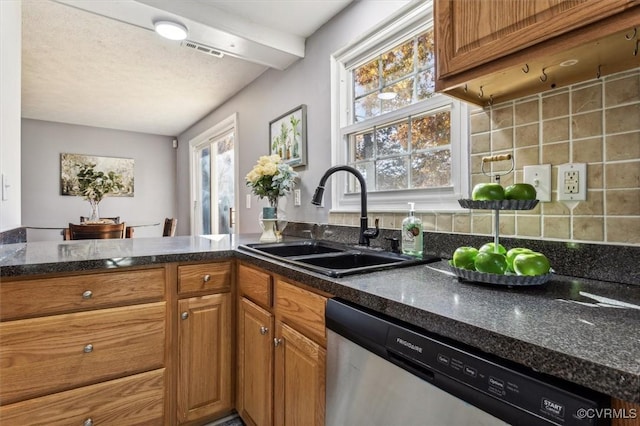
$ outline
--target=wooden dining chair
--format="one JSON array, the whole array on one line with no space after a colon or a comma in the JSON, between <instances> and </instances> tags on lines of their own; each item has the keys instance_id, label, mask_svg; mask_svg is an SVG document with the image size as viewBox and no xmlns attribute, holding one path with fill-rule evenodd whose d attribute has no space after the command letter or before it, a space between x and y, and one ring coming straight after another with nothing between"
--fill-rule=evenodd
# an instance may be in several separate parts
<instances>
[{"instance_id":1,"label":"wooden dining chair","mask_svg":"<svg viewBox=\"0 0 640 426\"><path fill-rule=\"evenodd\" d=\"M94 239L119 239L125 237L126 224L124 222L117 224L77 224L69 223L69 240Z\"/></svg>"},{"instance_id":2,"label":"wooden dining chair","mask_svg":"<svg viewBox=\"0 0 640 426\"><path fill-rule=\"evenodd\" d=\"M113 223L118 224L120 223L120 217L118 216L116 217L101 217L98 219L103 220L112 221ZM80 217L80 223L83 223L88 222L90 218L89 217L81 216Z\"/></svg>"},{"instance_id":3,"label":"wooden dining chair","mask_svg":"<svg viewBox=\"0 0 640 426\"><path fill-rule=\"evenodd\" d=\"M177 219L173 218L166 218L164 223L163 232L163 237L171 237L175 236L176 229L177 223Z\"/></svg>"}]
</instances>

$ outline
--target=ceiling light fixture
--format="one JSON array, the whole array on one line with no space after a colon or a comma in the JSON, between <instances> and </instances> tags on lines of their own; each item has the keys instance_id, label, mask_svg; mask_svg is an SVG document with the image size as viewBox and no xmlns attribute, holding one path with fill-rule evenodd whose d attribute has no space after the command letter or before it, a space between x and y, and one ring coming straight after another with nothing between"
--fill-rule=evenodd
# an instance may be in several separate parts
<instances>
[{"instance_id":1,"label":"ceiling light fixture","mask_svg":"<svg viewBox=\"0 0 640 426\"><path fill-rule=\"evenodd\" d=\"M177 23L169 21L158 21L154 23L155 31L161 36L168 39L173 40L183 40L187 38L188 33L187 29L184 25Z\"/></svg>"}]
</instances>

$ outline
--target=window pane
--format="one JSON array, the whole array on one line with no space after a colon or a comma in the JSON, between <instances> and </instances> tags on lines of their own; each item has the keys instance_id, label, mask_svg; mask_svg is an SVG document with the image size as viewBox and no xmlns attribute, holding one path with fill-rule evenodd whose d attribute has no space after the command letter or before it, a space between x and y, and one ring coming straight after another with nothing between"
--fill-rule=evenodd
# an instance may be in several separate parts
<instances>
[{"instance_id":1,"label":"window pane","mask_svg":"<svg viewBox=\"0 0 640 426\"><path fill-rule=\"evenodd\" d=\"M414 78L412 77L400 81L386 89L385 92L392 92L396 94L395 98L388 100L382 100L382 112L384 113L392 111L411 104L412 103Z\"/></svg>"},{"instance_id":2,"label":"window pane","mask_svg":"<svg viewBox=\"0 0 640 426\"><path fill-rule=\"evenodd\" d=\"M373 158L374 153L373 136L373 132L368 132L363 134L358 134L351 137L352 142L351 146L350 157L350 161L361 161L367 159Z\"/></svg>"},{"instance_id":3,"label":"window pane","mask_svg":"<svg viewBox=\"0 0 640 426\"><path fill-rule=\"evenodd\" d=\"M434 42L433 31L431 30L423 34L418 37L418 65L419 69L429 68L433 68L435 65Z\"/></svg>"},{"instance_id":4,"label":"window pane","mask_svg":"<svg viewBox=\"0 0 640 426\"><path fill-rule=\"evenodd\" d=\"M426 99L432 97L435 93L435 84L434 73L433 68L418 74L417 87L417 100L421 100Z\"/></svg>"},{"instance_id":5,"label":"window pane","mask_svg":"<svg viewBox=\"0 0 640 426\"><path fill-rule=\"evenodd\" d=\"M353 165L351 165L360 172L364 178L367 185L367 190L372 189L373 184L368 177L373 176L373 169L374 167L373 162L366 162ZM347 193L360 193L360 184L358 180L350 173L348 173L347 186Z\"/></svg>"},{"instance_id":6,"label":"window pane","mask_svg":"<svg viewBox=\"0 0 640 426\"><path fill-rule=\"evenodd\" d=\"M376 136L377 156L385 156L395 154L401 154L407 152L408 142L408 123L404 120L403 122L395 123L385 127L376 128Z\"/></svg>"},{"instance_id":7,"label":"window pane","mask_svg":"<svg viewBox=\"0 0 640 426\"><path fill-rule=\"evenodd\" d=\"M383 79L386 82L394 81L413 72L414 53L414 43L412 39L402 45L395 48L385 54L382 55Z\"/></svg>"},{"instance_id":8,"label":"window pane","mask_svg":"<svg viewBox=\"0 0 640 426\"><path fill-rule=\"evenodd\" d=\"M354 118L356 122L365 120L365 119L377 116L380 114L380 101L377 96L377 92L375 92L362 98L358 99L354 102L355 112L355 116Z\"/></svg>"},{"instance_id":9,"label":"window pane","mask_svg":"<svg viewBox=\"0 0 640 426\"><path fill-rule=\"evenodd\" d=\"M379 62L377 58L376 59L362 66L353 70L354 88L354 96L357 97L361 96L366 93L379 88Z\"/></svg>"},{"instance_id":10,"label":"window pane","mask_svg":"<svg viewBox=\"0 0 640 426\"><path fill-rule=\"evenodd\" d=\"M399 158L395 158L376 161L376 174L377 190L392 190L407 189L408 185L408 157L401 157Z\"/></svg>"},{"instance_id":11,"label":"window pane","mask_svg":"<svg viewBox=\"0 0 640 426\"><path fill-rule=\"evenodd\" d=\"M203 234L211 234L211 179L210 175L211 165L211 155L209 147L201 150L200 156L201 190L200 199L201 197L201 208L202 214L201 221Z\"/></svg>"},{"instance_id":12,"label":"window pane","mask_svg":"<svg viewBox=\"0 0 640 426\"><path fill-rule=\"evenodd\" d=\"M411 172L412 176L412 188L423 188L447 186L451 186L451 151L447 148L446 150L434 151L412 156Z\"/></svg>"},{"instance_id":13,"label":"window pane","mask_svg":"<svg viewBox=\"0 0 640 426\"><path fill-rule=\"evenodd\" d=\"M450 111L444 111L433 115L429 115L418 118L412 119L411 137L413 150L421 150L450 144Z\"/></svg>"}]
</instances>

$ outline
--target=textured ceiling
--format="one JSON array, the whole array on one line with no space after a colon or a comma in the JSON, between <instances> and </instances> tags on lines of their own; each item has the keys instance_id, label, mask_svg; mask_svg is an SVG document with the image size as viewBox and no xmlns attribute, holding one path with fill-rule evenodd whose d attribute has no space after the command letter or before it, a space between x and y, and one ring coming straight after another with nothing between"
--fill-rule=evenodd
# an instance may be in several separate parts
<instances>
[{"instance_id":1,"label":"textured ceiling","mask_svg":"<svg viewBox=\"0 0 640 426\"><path fill-rule=\"evenodd\" d=\"M178 135L224 102L269 68L265 65L228 55L221 59L181 46L179 42L162 39L151 30L52 1L36 0L23 0L22 73L22 117L164 135ZM191 0L192 5L212 6L236 16L249 24L259 22L262 27L281 26L277 17L290 8L288 22L301 22L289 33L306 38L350 1L313 1L305 0L271 1L263 0L239 1ZM310 13L306 19L290 20L291 16L302 16L304 10Z\"/></svg>"}]
</instances>

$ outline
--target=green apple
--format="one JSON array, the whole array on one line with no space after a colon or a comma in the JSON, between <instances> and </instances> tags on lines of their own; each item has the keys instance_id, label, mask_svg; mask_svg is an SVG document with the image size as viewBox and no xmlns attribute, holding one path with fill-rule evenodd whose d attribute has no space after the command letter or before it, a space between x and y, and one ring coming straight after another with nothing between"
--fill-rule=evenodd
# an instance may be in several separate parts
<instances>
[{"instance_id":1,"label":"green apple","mask_svg":"<svg viewBox=\"0 0 640 426\"><path fill-rule=\"evenodd\" d=\"M495 243L493 242L489 242L491 243L487 243L480 247L479 251L482 252L489 252L493 253L496 252L495 247ZM507 251L505 247L501 244L498 244L498 249L497 253L501 254L506 255Z\"/></svg>"},{"instance_id":2,"label":"green apple","mask_svg":"<svg viewBox=\"0 0 640 426\"><path fill-rule=\"evenodd\" d=\"M527 248L513 248L509 250L508 250L506 254L506 258L507 260L508 266L507 270L510 272L515 272L513 268L513 261L515 257L519 254L526 253L533 253L533 251Z\"/></svg>"},{"instance_id":3,"label":"green apple","mask_svg":"<svg viewBox=\"0 0 640 426\"><path fill-rule=\"evenodd\" d=\"M521 253L514 257L513 264L513 268L517 275L521 275L534 276L547 274L550 270L550 264L548 259L541 253L533 252L531 253Z\"/></svg>"},{"instance_id":4,"label":"green apple","mask_svg":"<svg viewBox=\"0 0 640 426\"><path fill-rule=\"evenodd\" d=\"M505 198L504 189L500 184L496 183L481 183L474 186L472 193L472 200L476 200L480 201L487 200L502 200Z\"/></svg>"},{"instance_id":5,"label":"green apple","mask_svg":"<svg viewBox=\"0 0 640 426\"><path fill-rule=\"evenodd\" d=\"M527 183L516 183L505 188L504 192L505 194L505 199L512 200L535 200L537 195L536 189L531 185Z\"/></svg>"},{"instance_id":6,"label":"green apple","mask_svg":"<svg viewBox=\"0 0 640 426\"><path fill-rule=\"evenodd\" d=\"M478 251L476 248L463 246L464 247L458 247L454 252L452 261L454 266L458 268L471 270L475 270L474 264Z\"/></svg>"},{"instance_id":7,"label":"green apple","mask_svg":"<svg viewBox=\"0 0 640 426\"><path fill-rule=\"evenodd\" d=\"M474 264L477 271L487 273L500 274L504 274L507 268L507 264L506 257L504 254L489 252L479 252L477 256Z\"/></svg>"}]
</instances>

